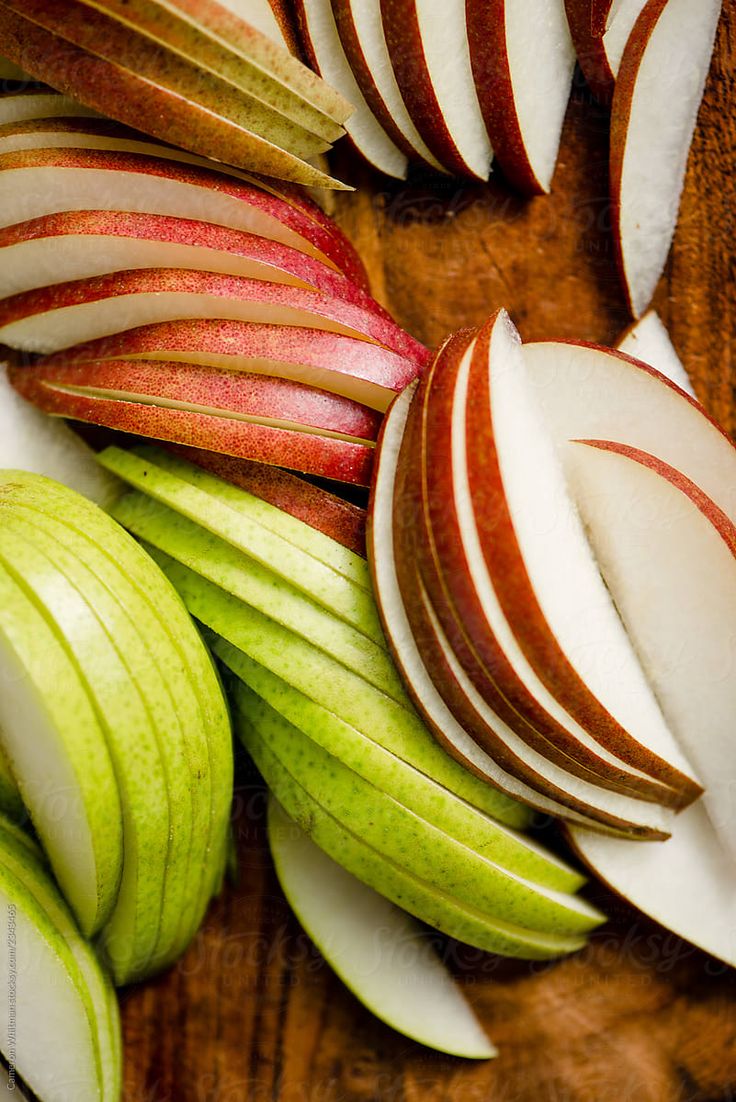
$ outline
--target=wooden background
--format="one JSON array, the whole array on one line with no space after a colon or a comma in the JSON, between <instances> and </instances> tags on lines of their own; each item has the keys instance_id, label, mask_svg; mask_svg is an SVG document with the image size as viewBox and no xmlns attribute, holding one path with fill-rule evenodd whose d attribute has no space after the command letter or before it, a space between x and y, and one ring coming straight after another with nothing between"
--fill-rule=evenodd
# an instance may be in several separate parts
<instances>
[{"instance_id":1,"label":"wooden background","mask_svg":"<svg viewBox=\"0 0 736 1102\"><path fill-rule=\"evenodd\" d=\"M279 892L265 845L263 793L242 762L234 814L240 854L240 884L225 891L184 961L153 984L123 992L126 1057L126 1102L628 1102L722 1102L736 1100L736 973L687 945L595 887L590 894L613 918L585 952L550 967L513 964L444 941L440 946L501 1051L499 1060L478 1065L435 1055L378 1024L338 982L302 933ZM521 201L498 180L487 186L388 183L360 167L347 149L336 156L334 167L361 190L338 201L337 215L367 261L377 294L412 333L432 345L458 326L481 322L496 306L506 305L526 339L567 336L612 343L628 321L613 267L606 194L608 121L578 79L572 98L552 197ZM705 404L732 431L736 430L734 395L736 178L736 0L725 0L716 54L693 148L677 238L655 302Z\"/></svg>"}]
</instances>

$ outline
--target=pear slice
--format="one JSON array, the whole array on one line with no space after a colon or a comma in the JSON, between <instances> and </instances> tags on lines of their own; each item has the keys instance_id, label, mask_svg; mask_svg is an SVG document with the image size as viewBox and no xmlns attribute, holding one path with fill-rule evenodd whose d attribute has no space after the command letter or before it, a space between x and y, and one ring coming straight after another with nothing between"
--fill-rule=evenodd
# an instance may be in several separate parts
<instances>
[{"instance_id":1,"label":"pear slice","mask_svg":"<svg viewBox=\"0 0 736 1102\"><path fill-rule=\"evenodd\" d=\"M236 730L275 795L286 811L325 852L360 880L421 920L457 939L485 950L528 959L548 959L581 948L585 938L531 932L516 924L504 923L486 914L481 908L461 904L448 892L434 887L376 851L362 838L339 822L325 810L309 790L270 749L252 719L249 706L247 714L239 706L236 711Z\"/></svg>"},{"instance_id":2,"label":"pear slice","mask_svg":"<svg viewBox=\"0 0 736 1102\"><path fill-rule=\"evenodd\" d=\"M264 512L259 506L251 513L247 497L241 493L242 506L238 509L231 508L232 494L225 501L207 492L199 480L184 479L179 476L179 468L169 462L165 468L158 466L157 459L118 449L107 449L99 459L104 467L138 489L219 537L300 589L311 598L375 641L382 642L383 637L374 603L370 593L287 540L279 533L264 527L257 519Z\"/></svg>"},{"instance_id":3,"label":"pear slice","mask_svg":"<svg viewBox=\"0 0 736 1102\"><path fill-rule=\"evenodd\" d=\"M406 914L333 861L295 824L272 796L268 811L268 839L279 882L297 917L332 968L359 1000L380 1019L409 1038L443 1052L472 1059L489 1059L497 1054L457 985L424 936L421 928Z\"/></svg>"},{"instance_id":4,"label":"pear slice","mask_svg":"<svg viewBox=\"0 0 736 1102\"><path fill-rule=\"evenodd\" d=\"M689 376L675 349L668 332L655 310L649 310L636 322L627 329L618 344L618 350L651 366L671 380L693 398L697 397Z\"/></svg>"},{"instance_id":5,"label":"pear slice","mask_svg":"<svg viewBox=\"0 0 736 1102\"><path fill-rule=\"evenodd\" d=\"M103 970L93 949L82 937L67 906L52 881L40 851L34 854L32 841L21 831L13 832L4 820L0 820L0 867L6 869L21 882L65 940L88 990L93 1013L92 1022L98 1056L102 1102L115 1102L120 1097L122 1068L120 1057L121 1033L119 1009L115 993L107 973Z\"/></svg>"},{"instance_id":6,"label":"pear slice","mask_svg":"<svg viewBox=\"0 0 736 1102\"><path fill-rule=\"evenodd\" d=\"M88 987L67 941L29 889L3 862L0 854L0 908L7 917L7 934L0 939L0 977L9 996L0 1001L0 1030L3 1052L17 1072L39 1098L70 1102L106 1102L98 1059L95 1015Z\"/></svg>"},{"instance_id":7,"label":"pear slice","mask_svg":"<svg viewBox=\"0 0 736 1102\"><path fill-rule=\"evenodd\" d=\"M85 935L95 934L108 919L116 902L122 866L122 817L117 784L101 724L71 658L45 618L4 568L0 568L0 660L5 688L0 697L0 728L5 752L37 832L42 841L60 885Z\"/></svg>"},{"instance_id":8,"label":"pear slice","mask_svg":"<svg viewBox=\"0 0 736 1102\"><path fill-rule=\"evenodd\" d=\"M57 117L61 118L80 117L98 117L95 111L78 103L69 97L63 96L49 88L32 87L28 89L12 93L0 94L0 125L5 125L26 120Z\"/></svg>"},{"instance_id":9,"label":"pear slice","mask_svg":"<svg viewBox=\"0 0 736 1102\"><path fill-rule=\"evenodd\" d=\"M327 812L378 852L437 889L447 892L464 905L478 907L493 919L519 925L532 932L573 937L586 934L605 919L601 913L576 896L545 888L496 864L487 850L479 853L453 839L433 823L421 817L330 755L267 705L262 699L239 687L237 692L239 709L247 712L263 741Z\"/></svg>"},{"instance_id":10,"label":"pear slice","mask_svg":"<svg viewBox=\"0 0 736 1102\"><path fill-rule=\"evenodd\" d=\"M167 789L174 803L175 817L166 852L164 922L147 970L159 969L179 955L198 927L212 892L220 853L224 845L232 790L232 756L228 716L212 663L176 594L135 542L124 537L118 525L86 502L75 513L84 533L73 527L68 493L61 486L48 487L42 495L34 483L27 484L17 494L9 524L21 529L27 541L43 549L55 562L113 641L144 704L167 765ZM104 940L113 938L108 929Z\"/></svg>"},{"instance_id":11,"label":"pear slice","mask_svg":"<svg viewBox=\"0 0 736 1102\"><path fill-rule=\"evenodd\" d=\"M525 836L505 826L498 820L479 811L383 748L379 743L344 722L244 655L240 655L237 664L237 676L276 712L324 750L381 791L442 830L453 839L488 857L502 867L540 885L563 891L576 891L585 883L584 878L575 870Z\"/></svg>"},{"instance_id":12,"label":"pear slice","mask_svg":"<svg viewBox=\"0 0 736 1102\"><path fill-rule=\"evenodd\" d=\"M161 551L322 650L396 700L404 701L403 688L386 648L346 622L342 621L273 571L256 562L198 525L142 494L134 493L122 498L114 507L114 517L133 534Z\"/></svg>"},{"instance_id":13,"label":"pear slice","mask_svg":"<svg viewBox=\"0 0 736 1102\"><path fill-rule=\"evenodd\" d=\"M240 650L361 731L367 724L369 732L384 746L475 806L494 814L499 798L497 793L450 758L435 743L406 700L403 706L297 636L156 550L151 548L152 555L178 590L191 614L231 645L234 663ZM232 664L229 652L226 664Z\"/></svg>"}]
</instances>

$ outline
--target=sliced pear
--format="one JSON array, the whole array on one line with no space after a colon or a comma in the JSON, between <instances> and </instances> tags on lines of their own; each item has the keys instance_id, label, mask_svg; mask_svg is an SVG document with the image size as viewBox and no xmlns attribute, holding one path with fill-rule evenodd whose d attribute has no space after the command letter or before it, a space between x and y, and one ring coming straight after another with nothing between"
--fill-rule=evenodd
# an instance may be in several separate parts
<instances>
[{"instance_id":1,"label":"sliced pear","mask_svg":"<svg viewBox=\"0 0 736 1102\"><path fill-rule=\"evenodd\" d=\"M385 749L377 742L349 725L244 655L239 655L238 676L255 693L288 722L365 780L377 786L386 794L445 832L448 836L493 860L497 864L538 884L563 891L576 891L586 882L579 873L528 838L468 804Z\"/></svg>"},{"instance_id":2,"label":"sliced pear","mask_svg":"<svg viewBox=\"0 0 736 1102\"><path fill-rule=\"evenodd\" d=\"M406 914L333 861L288 817L275 798L270 798L268 814L269 843L279 882L297 917L332 968L354 994L376 1016L406 1036L442 1052L473 1059L488 1059L497 1054L460 990L432 948L419 925Z\"/></svg>"},{"instance_id":3,"label":"sliced pear","mask_svg":"<svg viewBox=\"0 0 736 1102\"><path fill-rule=\"evenodd\" d=\"M301 782L295 778L266 744L249 714L238 707L236 714L236 729L263 776L286 811L325 852L355 876L410 913L447 934L484 950L532 959L547 959L581 948L585 938L532 933L519 926L498 921L485 914L481 909L460 904L447 892L436 889L377 852L356 834L345 828L324 809Z\"/></svg>"}]
</instances>

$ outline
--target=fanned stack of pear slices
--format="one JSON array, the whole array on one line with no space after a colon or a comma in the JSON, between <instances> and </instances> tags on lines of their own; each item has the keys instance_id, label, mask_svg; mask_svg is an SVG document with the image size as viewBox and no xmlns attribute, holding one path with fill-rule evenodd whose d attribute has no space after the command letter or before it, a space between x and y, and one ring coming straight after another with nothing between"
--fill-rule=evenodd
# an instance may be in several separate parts
<instances>
[{"instance_id":1,"label":"fanned stack of pear slices","mask_svg":"<svg viewBox=\"0 0 736 1102\"><path fill-rule=\"evenodd\" d=\"M517 830L528 822L528 812L461 767L440 749L416 715L398 679L379 626L366 561L301 520L177 458L146 446L127 452L112 447L101 454L102 464L136 489L116 504L113 515L146 545L182 595L190 612L207 627L213 650L232 673L238 732L280 803L321 848L361 880L434 927L483 949L526 958L550 958L579 948L603 916L573 893L583 884L580 875Z\"/></svg>"},{"instance_id":2,"label":"fanned stack of pear slices","mask_svg":"<svg viewBox=\"0 0 736 1102\"><path fill-rule=\"evenodd\" d=\"M121 1038L117 1003L112 985L91 947L81 936L71 912L57 888L35 843L3 815L0 819L0 905L7 927L0 939L0 979L8 995L0 1003L0 1023L4 1050L14 1070L40 1098L73 1098L78 1102L115 1102L121 1091Z\"/></svg>"},{"instance_id":3,"label":"fanned stack of pear slices","mask_svg":"<svg viewBox=\"0 0 736 1102\"><path fill-rule=\"evenodd\" d=\"M118 985L144 977L176 959L190 941L222 876L232 789L232 751L228 713L213 663L175 591L137 544L100 509L66 487L36 475L11 470L0 475L0 659L4 688L0 701L1 742L22 797L60 885L85 936L97 936Z\"/></svg>"},{"instance_id":4,"label":"fanned stack of pear slices","mask_svg":"<svg viewBox=\"0 0 736 1102\"><path fill-rule=\"evenodd\" d=\"M204 156L305 185L339 188L343 186L313 164L344 133L343 125L352 110L348 103L290 52L239 15L210 0L99 0L92 5L82 0L4 0L0 5L0 53L38 80L47 82L90 108L126 124L146 129L154 136Z\"/></svg>"}]
</instances>

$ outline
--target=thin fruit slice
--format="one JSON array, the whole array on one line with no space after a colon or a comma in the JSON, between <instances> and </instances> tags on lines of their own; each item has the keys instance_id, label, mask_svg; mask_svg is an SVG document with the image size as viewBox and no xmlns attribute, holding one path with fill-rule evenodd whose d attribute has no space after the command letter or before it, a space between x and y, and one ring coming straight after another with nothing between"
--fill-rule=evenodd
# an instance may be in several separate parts
<instances>
[{"instance_id":1,"label":"thin fruit slice","mask_svg":"<svg viewBox=\"0 0 736 1102\"><path fill-rule=\"evenodd\" d=\"M263 34L298 56L298 46L288 14L284 7L284 0L220 0L221 6L249 23Z\"/></svg>"},{"instance_id":2,"label":"thin fruit slice","mask_svg":"<svg viewBox=\"0 0 736 1102\"><path fill-rule=\"evenodd\" d=\"M311 65L329 84L337 89L356 109L344 125L356 148L366 160L378 170L396 178L403 179L407 174L407 158L374 115L359 86L342 45L331 0L297 0L295 7L304 48Z\"/></svg>"},{"instance_id":3,"label":"thin fruit slice","mask_svg":"<svg viewBox=\"0 0 736 1102\"><path fill-rule=\"evenodd\" d=\"M454 412L456 435L467 431L465 448L458 444L455 462L458 507L469 517L472 509L481 553L490 583L522 654L549 694L549 710L555 702L619 760L674 790L671 806L684 807L702 791L664 720L605 587L565 483L562 467L533 400L534 392L526 378L520 340L504 312L499 313L480 334L468 373L465 409L457 394Z\"/></svg>"},{"instance_id":4,"label":"thin fruit slice","mask_svg":"<svg viewBox=\"0 0 736 1102\"><path fill-rule=\"evenodd\" d=\"M444 167L453 173L488 180L493 152L481 109L470 57L470 28L464 0L381 0L382 21L392 65L402 96L418 130L429 148Z\"/></svg>"},{"instance_id":5,"label":"thin fruit slice","mask_svg":"<svg viewBox=\"0 0 736 1102\"><path fill-rule=\"evenodd\" d=\"M663 810L642 802L597 791L590 785L585 790L586 799L594 801L594 807L576 800L568 807L505 771L472 738L450 710L434 682L416 642L398 581L394 547L393 520L393 497L399 457L412 395L407 390L392 406L384 426L374 487L369 532L369 546L376 590L388 637L392 643L395 658L416 703L440 743L476 774L511 796L549 814L562 815L575 821L590 822L589 810L611 828L661 837L667 835L667 817ZM448 676L454 678L471 701L479 704L479 698L446 642L443 647L441 630L435 621L438 645L435 657L444 655ZM569 783L581 793L581 784L572 777Z\"/></svg>"},{"instance_id":6,"label":"thin fruit slice","mask_svg":"<svg viewBox=\"0 0 736 1102\"><path fill-rule=\"evenodd\" d=\"M302 925L343 982L378 1018L410 1038L442 1052L473 1059L489 1059L497 1054L464 997L417 924L407 915L338 865L292 822L275 799L270 798L268 814L268 838L280 885ZM381 930L381 947L376 951L374 937Z\"/></svg>"},{"instance_id":7,"label":"thin fruit slice","mask_svg":"<svg viewBox=\"0 0 736 1102\"><path fill-rule=\"evenodd\" d=\"M597 835L589 831L575 828L570 831L570 839L578 854L599 878L628 902L677 935L732 966L736 965L736 879L732 857L728 855L718 840L701 802L687 809L676 818L672 837L665 842L640 844L634 847L623 841Z\"/></svg>"},{"instance_id":8,"label":"thin fruit slice","mask_svg":"<svg viewBox=\"0 0 736 1102\"><path fill-rule=\"evenodd\" d=\"M386 132L410 160L423 162L431 168L441 172L445 170L426 144L416 127L408 111L397 82L390 58L382 21L380 0L336 0L333 9L341 42L354 76L369 107Z\"/></svg>"},{"instance_id":9,"label":"thin fruit slice","mask_svg":"<svg viewBox=\"0 0 736 1102\"><path fill-rule=\"evenodd\" d=\"M528 838L467 804L386 750L377 743L243 655L239 660L238 673L241 680L286 720L354 772L415 813L433 824L457 841L488 857L496 864L537 884L562 891L577 891L585 882L579 873ZM499 808L508 815L508 801L500 797Z\"/></svg>"},{"instance_id":10,"label":"thin fruit slice","mask_svg":"<svg viewBox=\"0 0 736 1102\"><path fill-rule=\"evenodd\" d=\"M58 356L46 358L46 366L107 359L146 360L188 363L234 371L258 372L316 386L362 403L383 413L397 394L417 376L417 365L399 354L357 338L305 327L260 324L218 319L197 318L172 321L123 331L97 341L65 349Z\"/></svg>"},{"instance_id":11,"label":"thin fruit slice","mask_svg":"<svg viewBox=\"0 0 736 1102\"><path fill-rule=\"evenodd\" d=\"M575 55L562 0L491 0L467 0L468 35L471 61L481 109L496 158L509 182L525 194L549 193L556 163L563 123L572 85Z\"/></svg>"},{"instance_id":12,"label":"thin fruit slice","mask_svg":"<svg viewBox=\"0 0 736 1102\"><path fill-rule=\"evenodd\" d=\"M21 399L7 378L7 370L4 366L0 368L0 469L21 469L56 478L105 508L110 506L120 490L120 484L101 470L93 452L77 435L60 420L52 420Z\"/></svg>"},{"instance_id":13,"label":"thin fruit slice","mask_svg":"<svg viewBox=\"0 0 736 1102\"><path fill-rule=\"evenodd\" d=\"M13 995L0 1003L0 1028L3 1051L17 1072L39 1098L56 1098L61 1102L105 1102L96 1048L96 1025L88 988L66 940L32 893L0 860L0 905L8 918L8 933L0 941L0 973L7 988Z\"/></svg>"},{"instance_id":14,"label":"thin fruit slice","mask_svg":"<svg viewBox=\"0 0 736 1102\"><path fill-rule=\"evenodd\" d=\"M697 398L688 374L677 353L668 332L655 310L649 310L636 322L628 328L618 343L618 350L645 363L654 368L680 387L691 397Z\"/></svg>"},{"instance_id":15,"label":"thin fruit slice","mask_svg":"<svg viewBox=\"0 0 736 1102\"><path fill-rule=\"evenodd\" d=\"M322 562L312 554L310 548L299 545L282 525L274 522L271 509L265 517L262 505L241 491L230 491L216 480L190 467L184 462L149 448L130 451L110 448L101 454L100 461L109 471L115 472L131 485L229 544L264 567L275 572L292 585L376 642L383 639L372 597L362 578L359 583L336 564Z\"/></svg>"},{"instance_id":16,"label":"thin fruit slice","mask_svg":"<svg viewBox=\"0 0 736 1102\"><path fill-rule=\"evenodd\" d=\"M287 185L273 186L246 174L236 175L152 156L110 150L42 148L0 155L0 224L7 226L58 212L93 210L122 210L196 219L250 232L293 247L324 260L365 288L365 272L351 245L334 224L310 200L298 193L289 191Z\"/></svg>"},{"instance_id":17,"label":"thin fruit slice","mask_svg":"<svg viewBox=\"0 0 736 1102\"><path fill-rule=\"evenodd\" d=\"M236 730L260 771L286 811L325 852L363 882L430 925L459 940L485 950L528 959L549 959L582 948L585 939L533 934L521 927L492 919L479 909L462 905L445 892L438 891L371 848L360 837L344 827L327 812L269 749L249 714L247 696L236 710ZM238 686L235 691L236 698L242 694Z\"/></svg>"},{"instance_id":18,"label":"thin fruit slice","mask_svg":"<svg viewBox=\"0 0 736 1102\"><path fill-rule=\"evenodd\" d=\"M114 517L138 538L155 547L219 587L295 633L395 699L401 699L403 694L395 669L381 641L375 643L358 629L339 619L305 594L303 582L299 590L274 571L261 565L194 523L141 494L129 494L115 505Z\"/></svg>"},{"instance_id":19,"label":"thin fruit slice","mask_svg":"<svg viewBox=\"0 0 736 1102\"><path fill-rule=\"evenodd\" d=\"M21 122L25 120L49 118L58 116L63 118L76 117L96 117L97 113L74 100L49 89L41 89L33 87L0 95L0 126Z\"/></svg>"},{"instance_id":20,"label":"thin fruit slice","mask_svg":"<svg viewBox=\"0 0 736 1102\"><path fill-rule=\"evenodd\" d=\"M102 728L86 691L68 654L41 613L3 568L0 572L0 641L5 690L0 697L0 726L4 748L33 823L47 853L57 879L76 916L82 931L88 936L96 933L111 915L117 897L123 861L122 818L118 788ZM62 801L63 815L59 816L58 803Z\"/></svg>"},{"instance_id":21,"label":"thin fruit slice","mask_svg":"<svg viewBox=\"0 0 736 1102\"><path fill-rule=\"evenodd\" d=\"M566 0L566 11L579 63L589 86L600 103L607 105L611 103L624 49L635 24L648 0Z\"/></svg>"},{"instance_id":22,"label":"thin fruit slice","mask_svg":"<svg viewBox=\"0 0 736 1102\"><path fill-rule=\"evenodd\" d=\"M9 1L0 11L0 44L12 60L20 59L35 78L50 78L59 90L128 125L138 126L143 120L154 136L206 156L308 186L344 189L343 185L294 155L223 116L182 98L176 93L112 61L96 57L25 17L23 4Z\"/></svg>"},{"instance_id":23,"label":"thin fruit slice","mask_svg":"<svg viewBox=\"0 0 736 1102\"><path fill-rule=\"evenodd\" d=\"M616 256L629 308L633 317L639 317L649 304L664 266L675 229L689 151L710 63L722 0L704 0L695 6L688 0L648 0L625 47L613 100L611 127L611 189ZM667 117L667 126L661 126L662 117Z\"/></svg>"},{"instance_id":24,"label":"thin fruit slice","mask_svg":"<svg viewBox=\"0 0 736 1102\"><path fill-rule=\"evenodd\" d=\"M117 1051L121 1041L119 1008L113 987L94 950L81 935L72 915L52 880L40 854L35 855L29 846L27 837L10 831L4 819L0 824L0 867L8 870L29 892L65 941L78 968L89 995L92 1013L91 1018L98 1058L101 1102L114 1102L120 1095L122 1070Z\"/></svg>"},{"instance_id":25,"label":"thin fruit slice","mask_svg":"<svg viewBox=\"0 0 736 1102\"><path fill-rule=\"evenodd\" d=\"M719 840L732 857L736 856L736 809L733 801L736 767L732 719L736 705L736 682L732 675L736 653L732 632L736 609L736 527L700 489L678 471L647 453L609 441L571 443L571 484L605 580L673 732L706 785L703 802Z\"/></svg>"}]
</instances>

